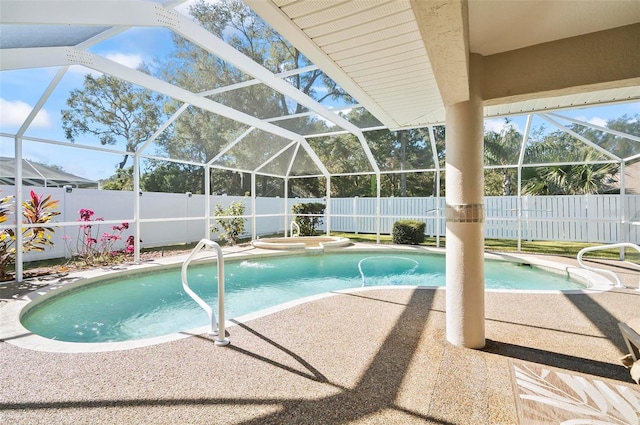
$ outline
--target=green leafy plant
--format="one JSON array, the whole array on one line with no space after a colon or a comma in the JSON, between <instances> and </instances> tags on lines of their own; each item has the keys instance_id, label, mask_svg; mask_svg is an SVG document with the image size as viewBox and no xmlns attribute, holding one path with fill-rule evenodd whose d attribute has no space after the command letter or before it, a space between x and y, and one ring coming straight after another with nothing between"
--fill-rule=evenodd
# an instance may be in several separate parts
<instances>
[{"instance_id":1,"label":"green leafy plant","mask_svg":"<svg viewBox=\"0 0 640 425\"><path fill-rule=\"evenodd\" d=\"M245 203L239 201L230 203L229 208L224 208L220 205L216 203L214 210L214 216L218 217L212 225L210 230L215 233L219 233L220 239L225 241L228 245L236 245L239 239L240 235L244 233L245 225L245 219L242 217L245 211Z\"/></svg>"},{"instance_id":2,"label":"green leafy plant","mask_svg":"<svg viewBox=\"0 0 640 425\"><path fill-rule=\"evenodd\" d=\"M55 231L51 226L44 226L50 222L53 217L61 213L54 210L58 208L59 201L51 199L51 196L38 195L34 191L30 191L30 198L22 203L22 214L24 218L22 223L32 225L36 224L43 226L25 227L21 228L22 236L22 248L23 252L37 251L43 251L47 248L55 245L50 238ZM13 229L5 229L0 232L0 279L4 280L8 277L7 266L15 261L16 251L16 234ZM6 222L13 209L13 196L8 196L0 199L0 223Z\"/></svg>"},{"instance_id":3,"label":"green leafy plant","mask_svg":"<svg viewBox=\"0 0 640 425\"><path fill-rule=\"evenodd\" d=\"M392 233L392 241L396 244L419 244L424 242L425 238L424 234L426 226L425 222L414 220L399 220L394 223Z\"/></svg>"},{"instance_id":4,"label":"green leafy plant","mask_svg":"<svg viewBox=\"0 0 640 425\"><path fill-rule=\"evenodd\" d=\"M323 216L326 208L325 204L319 203L300 203L292 206L292 211L295 215L294 221L297 223L300 228L300 236L312 236L316 234L317 227L323 223Z\"/></svg>"}]
</instances>

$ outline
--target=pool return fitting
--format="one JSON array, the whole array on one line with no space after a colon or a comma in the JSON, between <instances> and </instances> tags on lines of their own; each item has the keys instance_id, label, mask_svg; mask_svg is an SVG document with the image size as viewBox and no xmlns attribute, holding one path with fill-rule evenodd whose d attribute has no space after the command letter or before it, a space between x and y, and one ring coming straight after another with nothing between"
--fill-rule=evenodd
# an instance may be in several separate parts
<instances>
[{"instance_id":1,"label":"pool return fitting","mask_svg":"<svg viewBox=\"0 0 640 425\"><path fill-rule=\"evenodd\" d=\"M418 262L412 259L404 257L396 256L371 256L373 257L368 257L361 259L358 263L358 267L362 280L362 287L364 287L366 282L365 281L365 274L363 270L362 265L366 261L371 260L390 259L388 258L399 260L403 260L414 263L414 266L404 274L409 274L414 272L418 268L419 264Z\"/></svg>"},{"instance_id":2,"label":"pool return fitting","mask_svg":"<svg viewBox=\"0 0 640 425\"><path fill-rule=\"evenodd\" d=\"M223 346L228 345L230 341L225 336L225 328L224 285L224 261L222 249L216 242L206 239L201 239L185 261L182 266L181 272L183 288L187 294L191 296L206 312L209 316L210 324L209 334L216 336L214 343L218 346ZM216 249L217 255L218 289L218 307L219 321L217 321L212 307L210 306L188 286L187 271L188 266L202 248Z\"/></svg>"}]
</instances>

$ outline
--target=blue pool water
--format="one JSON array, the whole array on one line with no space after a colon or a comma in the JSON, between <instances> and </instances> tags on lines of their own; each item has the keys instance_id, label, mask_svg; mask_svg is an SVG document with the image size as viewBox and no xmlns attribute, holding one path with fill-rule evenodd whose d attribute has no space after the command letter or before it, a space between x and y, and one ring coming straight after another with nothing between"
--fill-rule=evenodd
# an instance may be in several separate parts
<instances>
[{"instance_id":1,"label":"blue pool water","mask_svg":"<svg viewBox=\"0 0 640 425\"><path fill-rule=\"evenodd\" d=\"M22 324L32 332L48 338L73 342L98 342L134 340L183 331L208 324L207 314L183 291L179 268L172 270L137 274L80 288L54 297L34 306L22 319ZM226 318L230 319L299 298L326 292L357 287L364 286L396 285L445 286L445 256L439 255L394 253L386 255L359 252L353 253L273 257L225 263ZM504 262L486 260L485 265L485 284L487 289L554 290L584 289L584 286L563 276L527 266ZM188 279L190 287L210 304L217 307L217 272L215 264L201 265L193 264L189 269Z\"/></svg>"}]
</instances>

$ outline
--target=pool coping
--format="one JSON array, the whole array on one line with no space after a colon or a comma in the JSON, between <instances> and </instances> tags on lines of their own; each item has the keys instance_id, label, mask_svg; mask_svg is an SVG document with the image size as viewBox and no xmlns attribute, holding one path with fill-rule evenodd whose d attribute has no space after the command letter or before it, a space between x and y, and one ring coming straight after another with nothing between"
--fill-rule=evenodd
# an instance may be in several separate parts
<instances>
[{"instance_id":1,"label":"pool coping","mask_svg":"<svg viewBox=\"0 0 640 425\"><path fill-rule=\"evenodd\" d=\"M112 342L85 343L58 341L33 334L21 324L20 318L28 305L42 297L50 297L61 291L66 291L120 274L124 274L146 270L174 267L184 261L189 254L169 257L163 257L138 264L76 272L63 277L44 287L30 293L19 299L9 301L0 307L0 340L15 346L36 351L66 353L84 353L129 350L170 342L197 335L207 334L210 328L206 325L176 333L136 340ZM530 290L484 289L488 292L509 292L543 294L595 293L612 289L613 285L607 278L595 272L528 254L498 253L485 252L485 259L489 259L530 264L548 271L564 274L587 284L589 288L563 291L555 290ZM375 290L404 289L435 290L445 290L445 286L416 286L399 285L391 286L360 287L328 292L294 300L224 321L227 328L317 300L341 294ZM426 252L444 255L446 249L419 246L375 245L358 243L345 247L324 250L329 253L339 251L375 251L392 250L402 252ZM246 249L236 249L225 252L225 259L261 258L273 256L310 255L300 251L295 252L252 248ZM215 254L211 251L203 251L196 256L196 261L215 260Z\"/></svg>"}]
</instances>

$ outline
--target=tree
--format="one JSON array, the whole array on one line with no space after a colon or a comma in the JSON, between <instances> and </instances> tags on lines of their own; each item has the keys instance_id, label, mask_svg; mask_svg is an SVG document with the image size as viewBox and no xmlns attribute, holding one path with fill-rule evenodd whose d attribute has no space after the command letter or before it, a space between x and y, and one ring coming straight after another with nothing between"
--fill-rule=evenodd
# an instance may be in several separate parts
<instances>
[{"instance_id":1,"label":"tree","mask_svg":"<svg viewBox=\"0 0 640 425\"><path fill-rule=\"evenodd\" d=\"M133 191L134 184L133 183L133 166L125 168L118 168L115 174L109 177L109 178L102 182L101 187L105 190L124 190Z\"/></svg>"},{"instance_id":2,"label":"tree","mask_svg":"<svg viewBox=\"0 0 640 425\"><path fill-rule=\"evenodd\" d=\"M638 142L625 138L585 126L574 124L571 129L617 156L623 158L631 156L638 153ZM626 115L609 120L606 125L609 129L616 130L631 135L640 136L640 114L636 114L632 116Z\"/></svg>"},{"instance_id":3,"label":"tree","mask_svg":"<svg viewBox=\"0 0 640 425\"><path fill-rule=\"evenodd\" d=\"M594 164L589 162L605 160L609 159L595 149L565 132L560 130L545 135L543 129L536 131L542 138L538 140L534 137L532 143L528 145L525 154L531 163L548 163L577 162L577 165L548 165L536 167L525 167L522 172L523 186L523 193L535 195L566 195L607 193L615 181L615 174L618 170L618 166L614 163Z\"/></svg>"},{"instance_id":4,"label":"tree","mask_svg":"<svg viewBox=\"0 0 640 425\"><path fill-rule=\"evenodd\" d=\"M61 110L63 127L66 138L72 142L82 135L89 134L97 137L102 145L114 145L120 140L125 141L125 148L127 152L133 152L142 143L149 139L158 128L163 118L161 106L162 96L114 77L103 75L96 77L88 73L85 77L83 89L73 89L66 102L68 109ZM124 169L129 155L125 154L123 159L118 165L118 169Z\"/></svg>"},{"instance_id":5,"label":"tree","mask_svg":"<svg viewBox=\"0 0 640 425\"><path fill-rule=\"evenodd\" d=\"M191 6L190 13L202 26L262 66L275 73L302 68L312 63L267 25L249 8L240 0L222 0L214 3L198 1ZM159 141L160 148L170 158L206 163L212 159L247 130L248 126L198 108L188 107L175 122L172 138ZM175 35L174 48L168 57L157 65L156 69L160 78L196 93L245 81L251 77L228 63L187 40ZM263 84L258 84L238 89L224 91L207 96L212 100L259 118L278 117L306 111L304 107ZM244 135L238 146L216 160L213 165L250 171L263 164L268 157L282 149L290 141L256 129ZM331 99L348 103L353 100L320 70L316 69L285 78L290 84L320 102ZM328 128L320 118L304 117L275 123L290 130L304 133L324 131ZM227 189L236 186L237 175L216 171L212 184L212 191L230 193ZM273 184L264 182L261 186L264 193L271 193L276 189ZM171 102L166 109L171 113L181 106L181 102Z\"/></svg>"},{"instance_id":6,"label":"tree","mask_svg":"<svg viewBox=\"0 0 640 425\"><path fill-rule=\"evenodd\" d=\"M512 190L515 185L513 183L516 179L516 168L508 168L505 166L517 164L523 137L507 117L504 127L500 133L493 131L486 132L484 136L484 147L485 165L501 165L506 167L502 169L485 169L485 194L488 196L509 196L513 195Z\"/></svg>"},{"instance_id":7,"label":"tree","mask_svg":"<svg viewBox=\"0 0 640 425\"><path fill-rule=\"evenodd\" d=\"M141 178L141 188L146 191L153 192L178 193L183 193L190 192L194 194L200 194L204 193L204 168L200 166L171 162L151 160Z\"/></svg>"}]
</instances>

